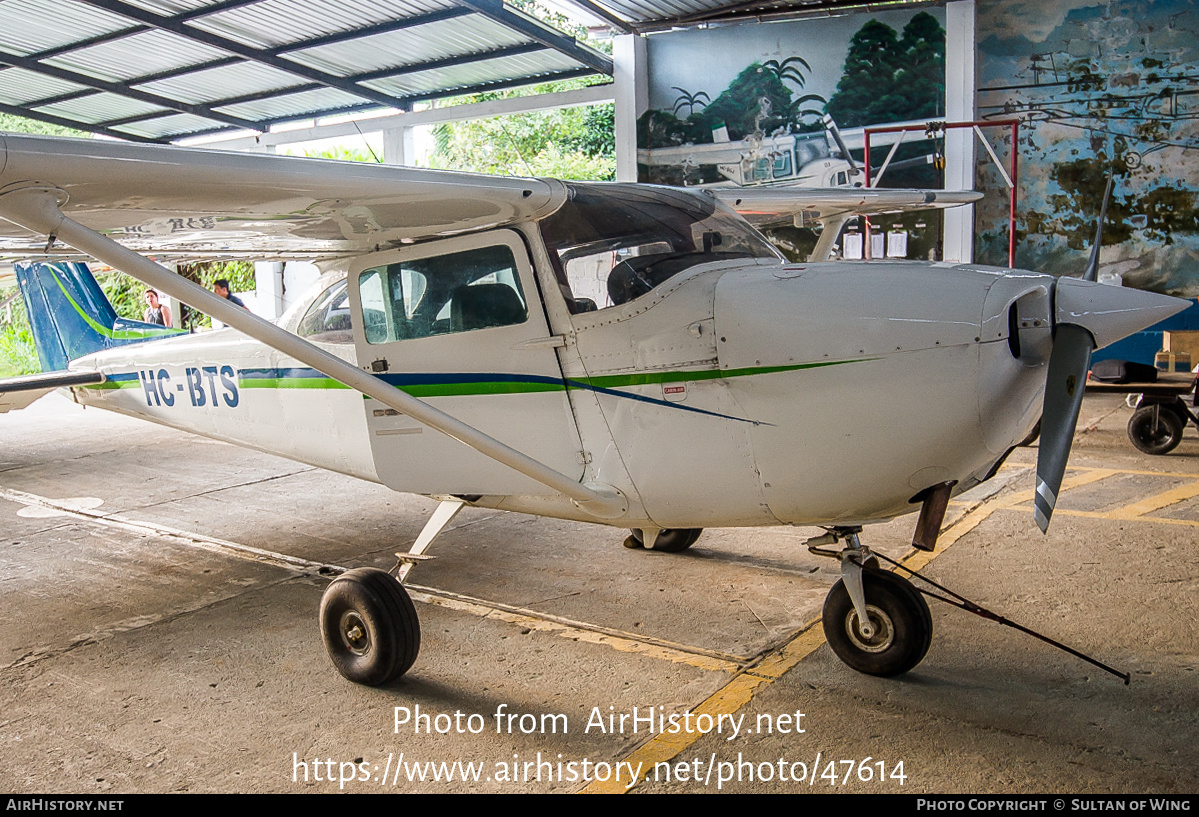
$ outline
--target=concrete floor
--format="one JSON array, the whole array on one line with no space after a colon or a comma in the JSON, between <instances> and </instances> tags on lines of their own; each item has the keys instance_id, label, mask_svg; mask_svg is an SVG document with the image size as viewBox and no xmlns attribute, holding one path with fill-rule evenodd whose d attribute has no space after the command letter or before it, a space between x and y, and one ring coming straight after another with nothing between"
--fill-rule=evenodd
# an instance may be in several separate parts
<instances>
[{"instance_id":1,"label":"concrete floor","mask_svg":"<svg viewBox=\"0 0 1199 817\"><path fill-rule=\"evenodd\" d=\"M1131 685L1026 636L932 601L935 637L925 662L899 680L859 676L835 659L814 624L839 568L800 547L817 530L709 530L688 553L674 555L626 550L614 529L487 511L465 510L410 577L424 636L419 659L407 676L387 688L364 688L341 679L325 656L315 620L328 567L390 566L415 538L435 503L293 463L74 405L53 395L26 411L0 416L0 789L12 792L624 791L631 767L649 774L632 791L1109 793L1183 793L1199 790L1199 641L1193 624L1199 616L1199 437L1193 428L1169 457L1143 457L1127 442L1122 399L1087 397L1066 485L1048 538L1035 529L1030 501L1035 448L1017 451L998 478L954 505L928 575L959 593L1133 675ZM907 554L913 516L865 531L864 542L896 559ZM679 733L647 734L645 713L679 717Z\"/></svg>"}]
</instances>

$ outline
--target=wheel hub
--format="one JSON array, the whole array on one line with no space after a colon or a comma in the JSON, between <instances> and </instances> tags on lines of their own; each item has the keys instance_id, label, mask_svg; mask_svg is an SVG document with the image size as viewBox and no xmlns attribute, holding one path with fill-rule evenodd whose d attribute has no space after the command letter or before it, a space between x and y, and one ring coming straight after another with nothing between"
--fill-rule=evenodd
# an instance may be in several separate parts
<instances>
[{"instance_id":1,"label":"wheel hub","mask_svg":"<svg viewBox=\"0 0 1199 817\"><path fill-rule=\"evenodd\" d=\"M365 655L370 647L370 637L365 624L360 615L355 610L347 610L342 614L339 625L339 631L344 644L352 652L357 655Z\"/></svg>"},{"instance_id":2,"label":"wheel hub","mask_svg":"<svg viewBox=\"0 0 1199 817\"><path fill-rule=\"evenodd\" d=\"M854 608L846 615L846 632L851 642L860 650L871 653L880 653L888 649L892 645L894 638L894 626L890 617L877 607L867 604L868 626L873 629L870 635L865 634L857 612Z\"/></svg>"}]
</instances>

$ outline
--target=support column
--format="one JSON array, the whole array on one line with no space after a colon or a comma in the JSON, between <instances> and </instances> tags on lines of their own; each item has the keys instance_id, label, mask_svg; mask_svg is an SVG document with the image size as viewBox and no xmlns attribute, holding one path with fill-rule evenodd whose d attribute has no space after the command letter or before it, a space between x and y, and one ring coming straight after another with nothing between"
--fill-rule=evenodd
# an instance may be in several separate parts
<instances>
[{"instance_id":1,"label":"support column","mask_svg":"<svg viewBox=\"0 0 1199 817\"><path fill-rule=\"evenodd\" d=\"M383 163L391 165L400 165L413 166L416 159L412 126L402 126L383 131Z\"/></svg>"},{"instance_id":2,"label":"support column","mask_svg":"<svg viewBox=\"0 0 1199 817\"><path fill-rule=\"evenodd\" d=\"M975 70L975 0L954 0L946 4L946 119L951 122L972 121L977 120ZM958 128L947 130L945 140L946 167L945 186L951 190L974 190L976 167L976 135L972 129ZM944 212L943 253L944 260L958 262L972 262L974 257L974 205L947 208Z\"/></svg>"},{"instance_id":3,"label":"support column","mask_svg":"<svg viewBox=\"0 0 1199 817\"><path fill-rule=\"evenodd\" d=\"M171 315L173 328L183 328L182 323L182 306L180 301L167 293L159 292L159 302L167 307ZM164 264L163 266L174 273L178 273L178 264Z\"/></svg>"},{"instance_id":4,"label":"support column","mask_svg":"<svg viewBox=\"0 0 1199 817\"><path fill-rule=\"evenodd\" d=\"M284 312L283 285L283 272L284 264L280 262L254 262L256 290L255 300L260 315L272 320L280 316Z\"/></svg>"},{"instance_id":5,"label":"support column","mask_svg":"<svg viewBox=\"0 0 1199 817\"><path fill-rule=\"evenodd\" d=\"M647 41L645 37L630 34L615 37L613 50L615 105L615 147L617 166L616 181L637 182L637 120L648 108Z\"/></svg>"}]
</instances>

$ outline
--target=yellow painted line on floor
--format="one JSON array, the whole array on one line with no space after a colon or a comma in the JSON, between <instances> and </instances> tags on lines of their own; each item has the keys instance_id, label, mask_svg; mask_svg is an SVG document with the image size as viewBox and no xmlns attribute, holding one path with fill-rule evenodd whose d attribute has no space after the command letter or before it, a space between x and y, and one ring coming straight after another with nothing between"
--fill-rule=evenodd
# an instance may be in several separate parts
<instances>
[{"instance_id":1,"label":"yellow painted line on floor","mask_svg":"<svg viewBox=\"0 0 1199 817\"><path fill-rule=\"evenodd\" d=\"M1119 516L1114 512L1100 512L1068 510L1057 508L1054 513L1055 516L1059 515L1124 522L1155 523L1180 526L1199 527L1199 521L1192 520L1150 516L1145 515L1137 516ZM1002 510L1015 510L1025 512L1028 508L1012 507L1006 507Z\"/></svg>"},{"instance_id":2,"label":"yellow painted line on floor","mask_svg":"<svg viewBox=\"0 0 1199 817\"><path fill-rule=\"evenodd\" d=\"M491 619L569 638L576 641L606 646L624 652L691 666L708 671L727 673L737 672L750 659L654 640L643 639L633 634L599 627L478 599L469 599L424 587L407 585L414 600L477 616Z\"/></svg>"},{"instance_id":3,"label":"yellow painted line on floor","mask_svg":"<svg viewBox=\"0 0 1199 817\"><path fill-rule=\"evenodd\" d=\"M757 692L780 678L826 642L818 619L780 648L766 654L758 664L737 675L693 710L696 715L707 714L716 719L723 714L732 715L751 701ZM978 526L997 510L1024 510L1019 506L1032 501L1033 490L1016 492L1002 499L990 498L979 503L941 533L935 552L912 551L901 563L910 570L919 571ZM681 732L677 734L658 733L622 760L642 770L642 781L646 772L652 772L657 764L670 762L701 738L703 734ZM1059 493L1100 481L1128 471L1105 468L1077 468L1074 475L1064 480ZM587 794L626 793L636 787L614 779L607 781L595 781L578 792Z\"/></svg>"},{"instance_id":4,"label":"yellow painted line on floor","mask_svg":"<svg viewBox=\"0 0 1199 817\"><path fill-rule=\"evenodd\" d=\"M405 585L414 600L446 607L481 617L496 619L537 631L550 632L576 641L603 645L624 652L691 666L707 671L734 673L754 658L740 656L652 639L645 639L631 633L605 628L507 605L462 596L415 585ZM67 518L140 536L152 536L190 547L285 568L319 573L328 566L343 572L346 568L300 558L155 524L125 519L118 515L73 507L70 503L12 489L0 488L0 499L24 505L49 509Z\"/></svg>"},{"instance_id":5,"label":"yellow painted line on floor","mask_svg":"<svg viewBox=\"0 0 1199 817\"><path fill-rule=\"evenodd\" d=\"M1113 518L1128 519L1136 518L1186 500L1199 495L1199 481L1178 486L1156 495L1148 497L1109 512Z\"/></svg>"},{"instance_id":6,"label":"yellow painted line on floor","mask_svg":"<svg viewBox=\"0 0 1199 817\"><path fill-rule=\"evenodd\" d=\"M1120 474L1173 477L1188 479L1195 479L1199 478L1199 473L1191 472L1177 472L1131 469L1105 469L1087 468L1087 470L1114 470L1115 473ZM1081 469L1087 467L1079 467Z\"/></svg>"},{"instance_id":7,"label":"yellow painted line on floor","mask_svg":"<svg viewBox=\"0 0 1199 817\"><path fill-rule=\"evenodd\" d=\"M782 677L826 642L819 618L781 647L766 654L758 664L737 675L715 693L693 709L694 715L707 714L718 720L720 715L733 715L752 700L757 692ZM910 570L920 570L984 521L997 509L1007 507L1013 498L992 501L984 500L940 534L935 552L914 551L900 562ZM633 769L641 768L642 776L638 784L644 780L646 772L652 772L657 764L670 762L703 737L700 732L680 732L676 734L661 733L648 740L620 761L630 763ZM614 775L609 781L594 781L578 792L582 794L624 794L636 788L625 781L617 781ZM1077 484L1085 484L1113 475L1111 469L1094 469L1095 473L1074 477ZM1063 490L1068 489L1064 481Z\"/></svg>"},{"instance_id":8,"label":"yellow painted line on floor","mask_svg":"<svg viewBox=\"0 0 1199 817\"><path fill-rule=\"evenodd\" d=\"M1069 490L1096 482L1110 477L1129 472L1104 468L1089 468L1085 469L1075 469L1083 472L1064 479L1058 493L1059 500L1063 493ZM1035 490L1029 489L1014 494L1005 501L996 507L1009 507L1033 501Z\"/></svg>"},{"instance_id":9,"label":"yellow painted line on floor","mask_svg":"<svg viewBox=\"0 0 1199 817\"><path fill-rule=\"evenodd\" d=\"M1147 516L1151 513L1192 498L1199 496L1199 481L1187 483L1160 493L1108 511L1081 511L1057 507L1054 514L1119 521L1147 521L1188 526L1199 526L1199 522L1187 520ZM1197 475L1134 470L1109 469L1088 469L1084 473L1063 481L1059 496L1066 491L1115 475L1139 475L1181 477L1194 479ZM993 509L1028 511L1033 498L1033 491L1024 491L1015 495L1007 502L996 504Z\"/></svg>"},{"instance_id":10,"label":"yellow painted line on floor","mask_svg":"<svg viewBox=\"0 0 1199 817\"><path fill-rule=\"evenodd\" d=\"M736 676L712 695L692 710L695 716L708 715L717 723L722 715L735 713L750 702L758 690L778 679L824 643L823 632L818 619L783 647L769 654L759 665ZM681 730L676 733L661 732L636 749L622 761L630 764L630 768L641 770L642 774L638 783L645 779L645 772L652 772L657 764L671 761L699 740L702 734L696 731L689 732ZM594 781L578 792L582 794L623 794L633 789L626 781L617 781L613 775L608 781Z\"/></svg>"}]
</instances>

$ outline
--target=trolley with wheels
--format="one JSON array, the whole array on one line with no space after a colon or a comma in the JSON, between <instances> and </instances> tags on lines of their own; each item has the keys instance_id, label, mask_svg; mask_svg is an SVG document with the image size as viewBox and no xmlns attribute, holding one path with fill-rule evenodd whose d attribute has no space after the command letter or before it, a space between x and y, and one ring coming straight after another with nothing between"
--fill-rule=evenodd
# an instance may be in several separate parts
<instances>
[{"instance_id":1,"label":"trolley with wheels","mask_svg":"<svg viewBox=\"0 0 1199 817\"><path fill-rule=\"evenodd\" d=\"M1153 383L1106 383L1089 380L1086 387L1088 393L1138 394L1134 412L1128 424L1128 435L1134 447L1147 454L1165 455L1178 446L1188 423L1193 423L1199 428L1199 418L1193 409L1199 404L1199 397L1196 393L1196 376L1192 374L1164 374Z\"/></svg>"}]
</instances>

